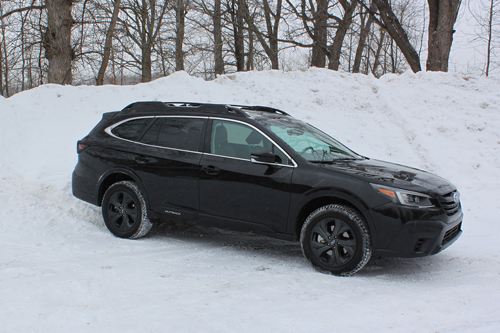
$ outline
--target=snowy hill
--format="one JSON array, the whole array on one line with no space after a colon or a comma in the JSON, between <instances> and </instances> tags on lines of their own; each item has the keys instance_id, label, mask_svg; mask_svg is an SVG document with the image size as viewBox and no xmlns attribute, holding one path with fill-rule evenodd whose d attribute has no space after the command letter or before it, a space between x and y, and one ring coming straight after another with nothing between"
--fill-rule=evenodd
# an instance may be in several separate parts
<instances>
[{"instance_id":1,"label":"snowy hill","mask_svg":"<svg viewBox=\"0 0 500 333\"><path fill-rule=\"evenodd\" d=\"M63 332L126 332L149 331L253 332L384 331L467 331L498 332L500 328L500 207L498 190L500 183L500 82L494 79L435 73L386 75L381 78L316 69L300 72L267 71L232 74L207 82L180 72L150 83L131 86L78 87L46 85L0 100L0 280L0 332L22 331ZM100 119L103 112L117 110L137 100L183 101L266 105L279 108L324 130L360 154L428 170L450 180L460 189L465 214L462 238L439 255L417 259L373 258L362 271L349 279L317 273L302 256L299 245L258 236L189 226L161 226L141 240L123 240L112 236L105 227L98 208L74 199L71 194L71 173L77 161L76 144Z\"/></svg>"}]
</instances>

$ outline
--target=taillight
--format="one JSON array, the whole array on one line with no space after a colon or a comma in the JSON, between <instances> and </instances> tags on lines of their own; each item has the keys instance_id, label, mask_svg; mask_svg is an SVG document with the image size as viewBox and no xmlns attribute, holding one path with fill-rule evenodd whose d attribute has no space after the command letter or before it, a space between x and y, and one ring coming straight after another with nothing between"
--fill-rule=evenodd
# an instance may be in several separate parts
<instances>
[{"instance_id":1,"label":"taillight","mask_svg":"<svg viewBox=\"0 0 500 333\"><path fill-rule=\"evenodd\" d=\"M77 153L80 153L85 150L88 146L88 144L86 143L84 143L80 141L78 141L77 144Z\"/></svg>"}]
</instances>

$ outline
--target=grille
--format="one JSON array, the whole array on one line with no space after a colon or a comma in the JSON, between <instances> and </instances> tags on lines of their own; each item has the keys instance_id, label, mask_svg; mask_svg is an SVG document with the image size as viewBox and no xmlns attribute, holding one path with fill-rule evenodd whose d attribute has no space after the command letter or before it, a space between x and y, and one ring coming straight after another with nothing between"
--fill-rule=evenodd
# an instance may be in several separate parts
<instances>
[{"instance_id":1,"label":"grille","mask_svg":"<svg viewBox=\"0 0 500 333\"><path fill-rule=\"evenodd\" d=\"M460 232L461 228L461 223L458 224L458 225L451 229L446 232L443 238L442 245L446 244L446 243L452 239Z\"/></svg>"},{"instance_id":2,"label":"grille","mask_svg":"<svg viewBox=\"0 0 500 333\"><path fill-rule=\"evenodd\" d=\"M456 191L449 193L441 197L440 202L445 211L448 216L454 215L456 213L460 210L460 202L455 202L454 198Z\"/></svg>"}]
</instances>

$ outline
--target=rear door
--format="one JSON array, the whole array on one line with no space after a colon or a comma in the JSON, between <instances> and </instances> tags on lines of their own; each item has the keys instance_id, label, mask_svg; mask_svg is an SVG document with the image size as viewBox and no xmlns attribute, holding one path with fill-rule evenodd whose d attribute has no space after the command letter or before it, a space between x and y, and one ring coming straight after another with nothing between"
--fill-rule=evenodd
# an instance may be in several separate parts
<instances>
[{"instance_id":1,"label":"rear door","mask_svg":"<svg viewBox=\"0 0 500 333\"><path fill-rule=\"evenodd\" d=\"M189 219L196 218L199 207L198 179L199 175L199 164L202 156L201 147L207 118L201 117L182 117L178 116L172 117L158 117L138 143L130 145L130 151L133 155L130 166L140 178L146 188L151 209L159 213L165 214L173 219Z\"/></svg>"}]
</instances>

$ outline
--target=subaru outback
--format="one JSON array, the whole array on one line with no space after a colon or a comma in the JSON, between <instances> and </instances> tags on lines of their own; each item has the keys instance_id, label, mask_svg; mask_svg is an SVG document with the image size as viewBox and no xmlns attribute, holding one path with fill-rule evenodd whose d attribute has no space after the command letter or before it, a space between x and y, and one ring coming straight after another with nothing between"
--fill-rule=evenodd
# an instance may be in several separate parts
<instances>
[{"instance_id":1,"label":"subaru outback","mask_svg":"<svg viewBox=\"0 0 500 333\"><path fill-rule=\"evenodd\" d=\"M372 256L420 257L438 253L456 241L461 234L462 212L458 190L449 181L421 170L365 157L354 152L324 132L277 109L271 107L174 102L136 102L119 111L104 113L102 119L89 134L77 143L78 162L73 173L72 188L75 197L101 207L104 221L111 233L121 238L138 238L147 234L156 220L193 221L200 224L239 231L252 231L266 236L300 242L303 253L315 268L321 271L344 276L353 274L362 268Z\"/></svg>"}]
</instances>

